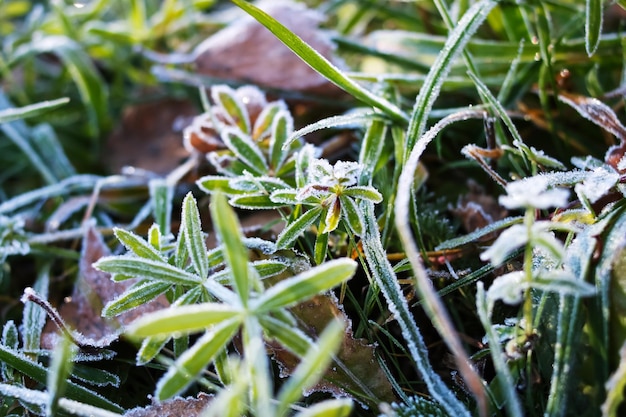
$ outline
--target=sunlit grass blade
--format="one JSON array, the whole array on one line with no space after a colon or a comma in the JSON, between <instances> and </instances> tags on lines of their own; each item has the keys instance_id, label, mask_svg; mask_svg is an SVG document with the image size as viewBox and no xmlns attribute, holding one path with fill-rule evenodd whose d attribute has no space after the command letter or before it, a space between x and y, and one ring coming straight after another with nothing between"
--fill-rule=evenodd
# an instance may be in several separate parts
<instances>
[{"instance_id":1,"label":"sunlit grass blade","mask_svg":"<svg viewBox=\"0 0 626 417\"><path fill-rule=\"evenodd\" d=\"M378 120L372 120L369 124L361 144L361 148L358 161L363 167L359 183L365 185L371 184L372 178L378 164L388 130L384 121Z\"/></svg>"},{"instance_id":2,"label":"sunlit grass blade","mask_svg":"<svg viewBox=\"0 0 626 417\"><path fill-rule=\"evenodd\" d=\"M232 272L232 280L236 291L240 299L244 306L246 305L249 297L250 275L247 250L243 244L239 221L234 211L229 205L225 196L220 193L216 193L213 197L210 207L211 215L215 229L223 245L223 253L226 263L230 268Z\"/></svg>"},{"instance_id":3,"label":"sunlit grass blade","mask_svg":"<svg viewBox=\"0 0 626 417\"><path fill-rule=\"evenodd\" d=\"M240 327L240 322L239 318L223 321L218 325L205 333L191 348L184 352L174 364L170 367L168 371L158 382L155 396L161 401L172 397L180 393L190 385L197 376L225 346L232 338Z\"/></svg>"},{"instance_id":4,"label":"sunlit grass blade","mask_svg":"<svg viewBox=\"0 0 626 417\"><path fill-rule=\"evenodd\" d=\"M192 194L188 193L183 202L181 225L181 230L184 230L186 240L187 250L192 263L197 274L202 278L207 278L209 268L206 245L200 222L200 216L196 201Z\"/></svg>"},{"instance_id":5,"label":"sunlit grass blade","mask_svg":"<svg viewBox=\"0 0 626 417\"><path fill-rule=\"evenodd\" d=\"M585 17L585 45L587 54L591 56L594 54L598 47L602 31L603 15L603 0L586 0Z\"/></svg>"},{"instance_id":6,"label":"sunlit grass blade","mask_svg":"<svg viewBox=\"0 0 626 417\"><path fill-rule=\"evenodd\" d=\"M260 9L250 3L243 0L233 0L231 1L244 10L266 27L297 55L310 66L322 75L357 99L371 106L378 108L394 120L401 123L405 123L408 119L407 115L394 104L382 98L375 95L348 77L340 70L300 38L290 31L282 24Z\"/></svg>"},{"instance_id":7,"label":"sunlit grass blade","mask_svg":"<svg viewBox=\"0 0 626 417\"><path fill-rule=\"evenodd\" d=\"M450 70L454 60L463 49L471 37L486 18L490 11L497 3L491 0L481 0L470 7L449 35L443 48L425 79L414 106L407 134L407 141L406 154L410 152L416 142L425 130L427 119L435 101L439 94L441 86Z\"/></svg>"},{"instance_id":8,"label":"sunlit grass blade","mask_svg":"<svg viewBox=\"0 0 626 417\"><path fill-rule=\"evenodd\" d=\"M344 324L338 320L332 320L322 333L316 342L301 359L299 364L286 382L281 388L278 394L278 404L277 416L287 412L293 403L297 402L305 391L320 380L324 372L331 363L334 355L337 351L343 339L344 330Z\"/></svg>"},{"instance_id":9,"label":"sunlit grass blade","mask_svg":"<svg viewBox=\"0 0 626 417\"><path fill-rule=\"evenodd\" d=\"M236 308L230 307L224 304L210 303L203 304L179 306L151 313L140 318L133 322L127 329L127 334L132 337L140 338L147 337L159 337L161 338L175 334L185 334L197 332L214 326L226 320L235 320L237 316L241 316L241 311Z\"/></svg>"},{"instance_id":10,"label":"sunlit grass blade","mask_svg":"<svg viewBox=\"0 0 626 417\"><path fill-rule=\"evenodd\" d=\"M259 312L266 312L274 309L292 306L298 302L305 300L317 294L328 290L338 285L344 281L352 277L356 269L356 264L353 260L345 258L329 261L306 271L296 276L281 281L264 292L258 299L255 304L255 310Z\"/></svg>"},{"instance_id":11,"label":"sunlit grass blade","mask_svg":"<svg viewBox=\"0 0 626 417\"><path fill-rule=\"evenodd\" d=\"M308 125L292 133L284 146L285 147L292 143L294 140L319 130L340 127L348 127L361 126L373 120L379 120L379 122L383 124L381 114L370 110L361 109L342 115L329 117Z\"/></svg>"},{"instance_id":12,"label":"sunlit grass blade","mask_svg":"<svg viewBox=\"0 0 626 417\"><path fill-rule=\"evenodd\" d=\"M42 102L17 108L12 108L0 110L0 123L3 123L25 118L34 117L53 109L61 106L69 102L69 98L65 97L59 99Z\"/></svg>"}]
</instances>

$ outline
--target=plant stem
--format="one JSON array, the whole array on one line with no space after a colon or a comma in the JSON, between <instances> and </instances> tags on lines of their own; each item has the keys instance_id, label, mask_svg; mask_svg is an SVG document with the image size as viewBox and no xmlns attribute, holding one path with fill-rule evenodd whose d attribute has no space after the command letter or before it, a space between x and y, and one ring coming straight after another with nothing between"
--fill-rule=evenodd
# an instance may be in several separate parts
<instances>
[{"instance_id":1,"label":"plant stem","mask_svg":"<svg viewBox=\"0 0 626 417\"><path fill-rule=\"evenodd\" d=\"M528 242L526 245L524 256L524 279L527 285L524 291L524 295L523 314L525 322L525 334L527 339L531 337L534 332L533 319L533 314L532 310L533 306L531 285L533 278L533 270L532 272L533 263L532 227L535 221L535 209L531 207L526 209L524 221L528 238Z\"/></svg>"}]
</instances>

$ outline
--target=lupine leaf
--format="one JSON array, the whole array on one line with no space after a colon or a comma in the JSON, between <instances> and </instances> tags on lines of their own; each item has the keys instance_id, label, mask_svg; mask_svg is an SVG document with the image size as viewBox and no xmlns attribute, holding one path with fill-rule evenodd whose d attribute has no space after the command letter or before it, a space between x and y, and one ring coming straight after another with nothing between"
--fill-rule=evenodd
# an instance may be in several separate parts
<instances>
[{"instance_id":1,"label":"lupine leaf","mask_svg":"<svg viewBox=\"0 0 626 417\"><path fill-rule=\"evenodd\" d=\"M172 397L180 393L191 384L193 380L210 362L231 339L240 327L240 322L238 318L224 321L204 334L192 347L183 353L175 363L170 367L168 371L158 382L155 396L161 401Z\"/></svg>"},{"instance_id":2,"label":"lupine leaf","mask_svg":"<svg viewBox=\"0 0 626 417\"><path fill-rule=\"evenodd\" d=\"M222 138L224 142L232 152L236 155L238 159L245 163L248 168L256 174L261 175L267 171L268 167L264 156L256 144L252 142L251 138L233 129L225 128L222 133Z\"/></svg>"},{"instance_id":3,"label":"lupine leaf","mask_svg":"<svg viewBox=\"0 0 626 417\"><path fill-rule=\"evenodd\" d=\"M117 276L122 279L137 278L146 278L174 284L193 285L201 284L202 279L196 275L187 272L171 265L161 262L154 261L146 259L134 258L123 256L112 256L110 257L104 257L94 264L97 269L114 274L114 280Z\"/></svg>"},{"instance_id":4,"label":"lupine leaf","mask_svg":"<svg viewBox=\"0 0 626 417\"><path fill-rule=\"evenodd\" d=\"M133 233L120 228L115 228L114 231L115 235L120 242L130 251L142 258L150 259L156 261L165 261L162 255L151 245L140 237Z\"/></svg>"},{"instance_id":5,"label":"lupine leaf","mask_svg":"<svg viewBox=\"0 0 626 417\"><path fill-rule=\"evenodd\" d=\"M255 303L255 310L259 312L267 312L279 308L288 307L322 292L329 290L342 282L352 277L356 268L356 263L350 259L340 259L332 260L313 268L298 275L281 281L264 292Z\"/></svg>"},{"instance_id":6,"label":"lupine leaf","mask_svg":"<svg viewBox=\"0 0 626 417\"><path fill-rule=\"evenodd\" d=\"M171 287L171 283L147 280L144 280L124 292L123 294L106 304L102 311L103 317L111 318L144 304L154 299Z\"/></svg>"},{"instance_id":7,"label":"lupine leaf","mask_svg":"<svg viewBox=\"0 0 626 417\"><path fill-rule=\"evenodd\" d=\"M230 120L231 124L237 125L243 134L249 134L251 129L248 112L247 112L246 108L237 96L234 90L227 86L223 85L216 85L211 88L211 95L216 104L226 111L226 115Z\"/></svg>"},{"instance_id":8,"label":"lupine leaf","mask_svg":"<svg viewBox=\"0 0 626 417\"><path fill-rule=\"evenodd\" d=\"M319 206L309 210L300 216L286 227L279 235L277 239L276 244L279 249L283 249L288 247L303 233L319 218L323 210L321 206Z\"/></svg>"},{"instance_id":9,"label":"lupine leaf","mask_svg":"<svg viewBox=\"0 0 626 417\"><path fill-rule=\"evenodd\" d=\"M183 202L181 225L181 230L185 231L187 249L196 273L202 278L207 278L209 266L208 263L207 250L203 233L201 228L200 217L196 201L192 194L188 193Z\"/></svg>"}]
</instances>

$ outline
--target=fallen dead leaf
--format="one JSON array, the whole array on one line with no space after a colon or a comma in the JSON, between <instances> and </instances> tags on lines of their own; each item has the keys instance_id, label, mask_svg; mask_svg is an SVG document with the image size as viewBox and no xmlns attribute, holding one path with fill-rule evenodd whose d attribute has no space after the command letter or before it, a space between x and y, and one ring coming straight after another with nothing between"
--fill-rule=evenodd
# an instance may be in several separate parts
<instances>
[{"instance_id":1,"label":"fallen dead leaf","mask_svg":"<svg viewBox=\"0 0 626 417\"><path fill-rule=\"evenodd\" d=\"M380 402L392 402L396 399L392 387L378 361L375 354L375 345L370 344L364 339L354 338L351 326L351 322L336 299L333 295L319 295L290 309L293 313L306 326L305 330L312 336L320 334L330 321L336 318L341 319L346 325L346 331L337 356L339 364L334 362L321 381L304 394L309 395L315 392L326 392L338 396L350 396L369 407L377 407ZM280 366L281 377L288 377L298 364L298 359L290 353L275 346L270 346L270 350Z\"/></svg>"},{"instance_id":2,"label":"fallen dead leaf","mask_svg":"<svg viewBox=\"0 0 626 417\"><path fill-rule=\"evenodd\" d=\"M166 99L127 107L124 111L121 123L109 137L106 144L105 161L106 167L112 172L118 173L124 166L130 166L147 170L159 174L166 174L175 169L188 154L183 145L181 132L175 131L174 126L178 120L196 115L198 111L190 102L172 99Z\"/></svg>"},{"instance_id":3,"label":"fallen dead leaf","mask_svg":"<svg viewBox=\"0 0 626 417\"><path fill-rule=\"evenodd\" d=\"M203 411L213 398L213 395L203 393L199 393L197 397L175 398L143 407L135 408L128 411L123 415L126 417L177 417L181 416L186 417L193 417L202 415Z\"/></svg>"},{"instance_id":4,"label":"fallen dead leaf","mask_svg":"<svg viewBox=\"0 0 626 417\"><path fill-rule=\"evenodd\" d=\"M268 88L309 93L327 96L338 96L344 93L340 89L320 75L292 52L267 29L250 16L244 16L208 38L196 47L193 54L196 69L199 73L218 78L255 84ZM284 25L334 64L339 65L338 59L334 55L335 47L327 33L318 27L324 19L322 14L291 1L264 1L257 6Z\"/></svg>"}]
</instances>

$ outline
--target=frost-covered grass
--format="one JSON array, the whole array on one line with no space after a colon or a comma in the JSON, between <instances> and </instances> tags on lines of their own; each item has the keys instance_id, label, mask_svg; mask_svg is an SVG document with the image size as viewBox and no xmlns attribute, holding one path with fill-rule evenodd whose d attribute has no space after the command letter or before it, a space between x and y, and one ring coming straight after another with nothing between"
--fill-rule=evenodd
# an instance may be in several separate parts
<instances>
[{"instance_id":1,"label":"frost-covered grass","mask_svg":"<svg viewBox=\"0 0 626 417\"><path fill-rule=\"evenodd\" d=\"M305 1L327 16L326 30L314 35L337 45L337 59L322 54L262 9L245 1L189 0L36 4L9 0L0 3L0 87L0 320L0 415L161 415L163 407L199 407L195 415L308 416L345 415L452 416L623 416L623 391L626 384L626 188L626 128L622 123L625 70L622 2L556 0L528 2L465 1L385 2L365 0ZM329 99L307 91L271 91L196 75L180 55L229 22L237 11L254 17L313 69L346 93ZM102 172L103 143L127 105L166 97L184 98L197 104L198 114L179 136L188 156L167 174L128 169L121 173ZM288 71L291 63L267 62L255 71ZM337 153L331 145L342 138L350 138Z\"/></svg>"}]
</instances>

